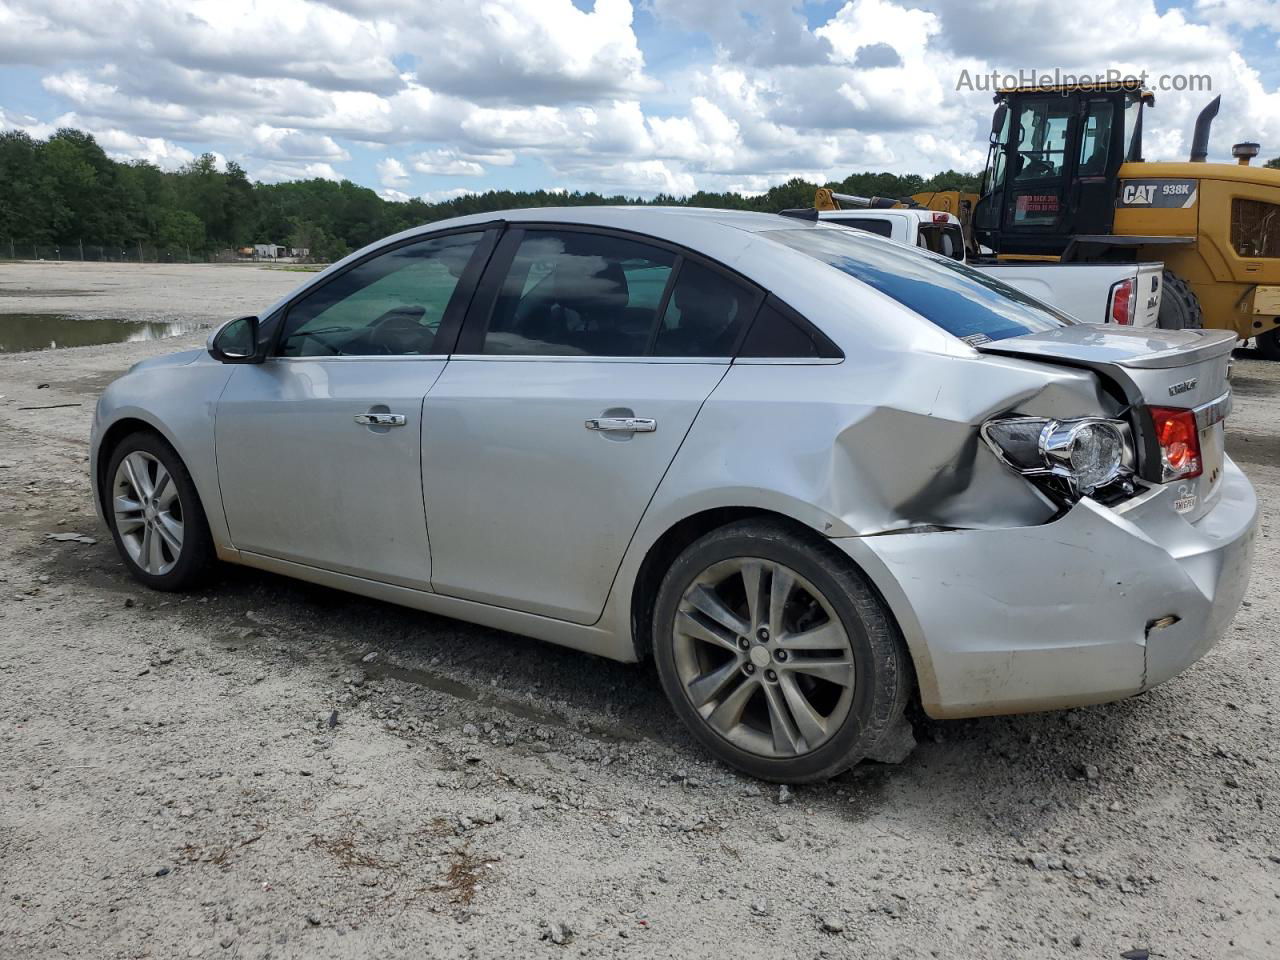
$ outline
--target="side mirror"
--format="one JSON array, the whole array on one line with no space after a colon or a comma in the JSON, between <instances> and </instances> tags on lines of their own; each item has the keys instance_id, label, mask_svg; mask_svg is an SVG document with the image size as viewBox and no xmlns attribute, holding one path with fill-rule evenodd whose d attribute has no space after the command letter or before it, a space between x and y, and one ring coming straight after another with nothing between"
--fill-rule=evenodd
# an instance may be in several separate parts
<instances>
[{"instance_id":1,"label":"side mirror","mask_svg":"<svg viewBox=\"0 0 1280 960\"><path fill-rule=\"evenodd\" d=\"M263 359L259 354L259 322L257 316L244 316L226 323L209 337L207 344L208 351L213 358L223 363L260 363Z\"/></svg>"},{"instance_id":2,"label":"side mirror","mask_svg":"<svg viewBox=\"0 0 1280 960\"><path fill-rule=\"evenodd\" d=\"M1009 108L1007 102L1001 102L996 108L993 115L990 136L990 142L993 144L1001 142L1000 139L1006 120Z\"/></svg>"}]
</instances>

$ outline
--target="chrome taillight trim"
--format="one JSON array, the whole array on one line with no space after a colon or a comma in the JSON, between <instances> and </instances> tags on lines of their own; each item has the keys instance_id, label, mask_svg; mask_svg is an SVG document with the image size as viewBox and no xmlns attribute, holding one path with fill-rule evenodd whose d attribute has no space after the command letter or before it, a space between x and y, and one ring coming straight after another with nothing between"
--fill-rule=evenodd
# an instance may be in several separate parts
<instances>
[{"instance_id":1,"label":"chrome taillight trim","mask_svg":"<svg viewBox=\"0 0 1280 960\"><path fill-rule=\"evenodd\" d=\"M1233 399L1232 390L1228 391L1216 399L1192 409L1195 416L1197 428L1202 430L1226 419L1229 415L1233 407Z\"/></svg>"}]
</instances>

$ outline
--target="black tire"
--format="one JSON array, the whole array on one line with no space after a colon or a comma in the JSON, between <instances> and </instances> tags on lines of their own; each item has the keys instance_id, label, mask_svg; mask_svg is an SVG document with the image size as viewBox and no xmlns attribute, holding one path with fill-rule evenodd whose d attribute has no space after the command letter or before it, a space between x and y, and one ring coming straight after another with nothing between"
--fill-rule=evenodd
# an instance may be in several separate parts
<instances>
[{"instance_id":1,"label":"black tire","mask_svg":"<svg viewBox=\"0 0 1280 960\"><path fill-rule=\"evenodd\" d=\"M655 607L653 645L656 666L664 691L682 722L711 753L730 766L761 779L783 783L803 783L827 780L877 752L877 747L903 735L904 711L915 685L911 661L890 612L848 558L816 536L780 521L762 519L737 522L709 533L685 549L674 562L659 587ZM739 747L714 730L691 703L676 666L675 620L685 593L695 579L714 564L737 558L758 558L788 567L822 592L847 634L855 670L851 706L842 724L816 749L787 758L766 757Z\"/></svg>"},{"instance_id":2,"label":"black tire","mask_svg":"<svg viewBox=\"0 0 1280 960\"><path fill-rule=\"evenodd\" d=\"M150 588L163 591L179 591L192 588L202 582L213 565L214 551L205 513L190 475L180 457L166 441L156 433L141 431L126 436L112 452L103 480L103 496L108 524L117 549L131 575ZM139 452L150 456L162 464L172 481L177 494L183 530L181 546L171 568L160 574L148 573L131 555L120 532L114 507L116 479L121 463L130 455Z\"/></svg>"},{"instance_id":3,"label":"black tire","mask_svg":"<svg viewBox=\"0 0 1280 960\"><path fill-rule=\"evenodd\" d=\"M1163 274L1163 285L1161 303L1158 316L1158 327L1162 329L1176 330L1181 329L1202 329L1204 325L1203 311L1197 297L1188 283L1167 269Z\"/></svg>"},{"instance_id":4,"label":"black tire","mask_svg":"<svg viewBox=\"0 0 1280 960\"><path fill-rule=\"evenodd\" d=\"M1263 359L1280 362L1280 328L1276 328L1255 337L1258 352Z\"/></svg>"}]
</instances>

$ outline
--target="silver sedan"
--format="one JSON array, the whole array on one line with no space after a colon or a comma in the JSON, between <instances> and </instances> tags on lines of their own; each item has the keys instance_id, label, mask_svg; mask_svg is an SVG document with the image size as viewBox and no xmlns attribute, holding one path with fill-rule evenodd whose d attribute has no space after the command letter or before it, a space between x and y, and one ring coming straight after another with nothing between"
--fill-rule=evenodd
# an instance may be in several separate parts
<instances>
[{"instance_id":1,"label":"silver sedan","mask_svg":"<svg viewBox=\"0 0 1280 960\"><path fill-rule=\"evenodd\" d=\"M1252 486L1223 450L1232 333L1104 328L1081 324L956 262L803 218L698 209L606 207L515 211L450 220L389 237L334 265L261 314L228 322L199 350L140 363L111 385L98 403L91 452L96 501L133 576L159 590L188 588L222 559L628 661L652 659L675 712L711 752L737 768L774 781L803 782L829 777L866 757L899 756L911 740L903 709L913 697L935 718L1084 705L1138 694L1186 669L1222 636L1246 589L1257 510Z\"/></svg>"}]
</instances>

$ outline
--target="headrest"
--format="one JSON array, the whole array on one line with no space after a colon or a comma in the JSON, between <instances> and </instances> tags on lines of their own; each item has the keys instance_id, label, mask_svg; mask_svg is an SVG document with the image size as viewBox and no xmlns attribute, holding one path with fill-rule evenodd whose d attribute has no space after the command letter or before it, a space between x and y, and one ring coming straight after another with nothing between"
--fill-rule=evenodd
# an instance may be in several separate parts
<instances>
[{"instance_id":1,"label":"headrest","mask_svg":"<svg viewBox=\"0 0 1280 960\"><path fill-rule=\"evenodd\" d=\"M625 309L630 301L626 276L620 263L593 255L566 255L558 260L552 280L552 298L562 306L576 310L594 312Z\"/></svg>"}]
</instances>

